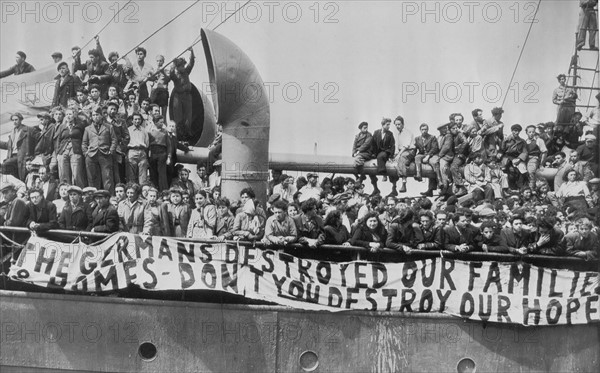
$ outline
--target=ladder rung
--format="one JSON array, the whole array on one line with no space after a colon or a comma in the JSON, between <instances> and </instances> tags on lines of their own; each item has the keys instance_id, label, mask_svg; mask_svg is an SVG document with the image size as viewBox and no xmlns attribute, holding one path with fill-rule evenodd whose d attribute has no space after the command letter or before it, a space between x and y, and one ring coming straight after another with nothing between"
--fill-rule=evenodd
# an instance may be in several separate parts
<instances>
[{"instance_id":1,"label":"ladder rung","mask_svg":"<svg viewBox=\"0 0 600 373\"><path fill-rule=\"evenodd\" d=\"M582 89L595 90L600 90L600 87L589 87L573 86L565 86L568 88Z\"/></svg>"},{"instance_id":2,"label":"ladder rung","mask_svg":"<svg viewBox=\"0 0 600 373\"><path fill-rule=\"evenodd\" d=\"M581 51L592 51L597 52L600 50L598 49L582 48L578 50Z\"/></svg>"},{"instance_id":3,"label":"ladder rung","mask_svg":"<svg viewBox=\"0 0 600 373\"><path fill-rule=\"evenodd\" d=\"M578 70L592 71L599 72L599 70L598 69L586 68L581 67L577 67Z\"/></svg>"},{"instance_id":4,"label":"ladder rung","mask_svg":"<svg viewBox=\"0 0 600 373\"><path fill-rule=\"evenodd\" d=\"M595 106L591 105L576 105L576 107L592 108L596 107Z\"/></svg>"}]
</instances>

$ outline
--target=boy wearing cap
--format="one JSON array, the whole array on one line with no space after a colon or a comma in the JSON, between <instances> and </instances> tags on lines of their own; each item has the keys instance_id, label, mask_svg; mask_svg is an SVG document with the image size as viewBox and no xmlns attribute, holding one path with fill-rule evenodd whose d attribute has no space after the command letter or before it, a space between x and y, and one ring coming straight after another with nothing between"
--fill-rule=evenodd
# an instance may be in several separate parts
<instances>
[{"instance_id":1,"label":"boy wearing cap","mask_svg":"<svg viewBox=\"0 0 600 373\"><path fill-rule=\"evenodd\" d=\"M20 113L16 113L10 116L14 126L14 128L10 134L7 142L0 142L7 150L7 156L2 165L4 173L8 173L24 181L27 173L25 166L25 158L29 156L33 156L33 150L34 140L31 129L23 124L23 117Z\"/></svg>"},{"instance_id":2,"label":"boy wearing cap","mask_svg":"<svg viewBox=\"0 0 600 373\"><path fill-rule=\"evenodd\" d=\"M113 180L113 165L112 154L115 154L117 146L117 138L115 133L113 127L104 122L102 111L98 107L92 114L92 124L86 127L84 133L82 141L82 151L86 158L86 164L88 180L89 184L97 189L103 188L107 190L113 190L114 185Z\"/></svg>"},{"instance_id":3,"label":"boy wearing cap","mask_svg":"<svg viewBox=\"0 0 600 373\"><path fill-rule=\"evenodd\" d=\"M7 70L0 72L0 79L4 78L11 75L19 75L35 71L34 67L25 61L27 56L24 52L18 51L16 54L16 65L15 65Z\"/></svg>"},{"instance_id":4,"label":"boy wearing cap","mask_svg":"<svg viewBox=\"0 0 600 373\"><path fill-rule=\"evenodd\" d=\"M61 106L66 108L67 106L68 99L76 97L76 94L82 83L79 77L70 74L69 68L67 62L62 62L57 65L58 76L54 79L56 80L53 100L52 102L52 106Z\"/></svg>"},{"instance_id":5,"label":"boy wearing cap","mask_svg":"<svg viewBox=\"0 0 600 373\"><path fill-rule=\"evenodd\" d=\"M368 122L361 122L358 127L360 132L356 135L354 140L352 152L352 156L354 159L354 166L356 170L355 178L363 180L365 179L363 167L365 162L366 161L372 158L371 152L373 136L368 130Z\"/></svg>"}]
</instances>

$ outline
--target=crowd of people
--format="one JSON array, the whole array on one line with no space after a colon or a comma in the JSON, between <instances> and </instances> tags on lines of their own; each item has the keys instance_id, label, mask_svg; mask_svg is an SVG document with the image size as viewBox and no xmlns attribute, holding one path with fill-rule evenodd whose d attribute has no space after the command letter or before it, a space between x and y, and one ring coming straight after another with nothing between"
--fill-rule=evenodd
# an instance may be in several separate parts
<instances>
[{"instance_id":1,"label":"crowd of people","mask_svg":"<svg viewBox=\"0 0 600 373\"><path fill-rule=\"evenodd\" d=\"M190 136L191 101L189 75L194 63L193 49L189 62L178 58L168 70L161 55L157 59L157 70L144 63L146 49L136 49L137 63L118 64L119 55L112 51L106 61L98 40L86 63L79 62L80 50L74 49L75 63L59 62L53 110L39 115L39 126L24 126L22 114L16 113L11 116L14 127L5 146L9 152L2 166L0 225L26 227L39 234L51 229L112 233L120 231L136 234L222 240L260 241L270 246L297 243L313 249L325 244L365 247L373 253L387 247L406 255L415 250L482 251L516 254L570 255L595 260L600 249L599 232L600 181L597 139L600 135L600 93L597 106L584 116L578 112L566 113L568 89L556 89L553 99L560 109L556 122L524 126L512 124L509 135L504 135L503 108L493 108L491 119L484 119L482 109L472 110L473 121L466 125L462 113L450 114L450 122L437 127L440 136L433 136L427 123L420 124L418 137L405 127L404 117L386 118L372 135L367 122L361 122L352 149L356 170L355 178L331 175L320 182L315 172L299 178L274 171L269 186L268 201L258 201L252 188L243 189L236 201L220 196L220 161L216 161L221 147L221 127L211 147L211 162L196 164L197 181L190 180L190 170L177 163L176 149L188 150L184 139ZM381 196L376 175L370 175L373 193L365 194L365 162L376 158L378 175L392 182L392 194ZM429 189L418 197L403 196L409 174L420 182L427 176ZM172 95L177 97L171 122L165 120L170 81L173 85ZM537 174L541 168L555 175L550 182ZM14 233L15 241L26 239L26 235ZM395 171L388 174L388 164L394 165ZM27 73L16 68L11 73ZM70 71L84 71L79 76Z\"/></svg>"}]
</instances>

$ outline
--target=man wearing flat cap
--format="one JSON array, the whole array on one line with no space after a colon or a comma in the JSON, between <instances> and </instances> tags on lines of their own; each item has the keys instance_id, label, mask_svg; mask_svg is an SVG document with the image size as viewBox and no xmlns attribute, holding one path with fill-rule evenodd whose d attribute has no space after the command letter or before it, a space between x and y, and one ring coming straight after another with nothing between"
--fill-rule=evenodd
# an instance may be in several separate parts
<instances>
[{"instance_id":1,"label":"man wearing flat cap","mask_svg":"<svg viewBox=\"0 0 600 373\"><path fill-rule=\"evenodd\" d=\"M0 191L6 204L4 207L4 214L0 216L0 225L14 227L25 227L25 225L29 216L29 211L25 202L21 199L17 197L17 190L15 185L11 183L1 183ZM28 235L21 233L12 233L10 238L20 243L27 239Z\"/></svg>"},{"instance_id":2,"label":"man wearing flat cap","mask_svg":"<svg viewBox=\"0 0 600 373\"><path fill-rule=\"evenodd\" d=\"M53 58L54 63L58 63L62 61L63 56L61 52L55 52L51 54L52 60Z\"/></svg>"},{"instance_id":3,"label":"man wearing flat cap","mask_svg":"<svg viewBox=\"0 0 600 373\"><path fill-rule=\"evenodd\" d=\"M54 140L53 142L56 126L55 121L49 112L37 114L39 121L39 125L31 128L34 144L33 143L34 151L34 157L40 157L44 166L49 166L52 159L54 148Z\"/></svg>"},{"instance_id":4,"label":"man wearing flat cap","mask_svg":"<svg viewBox=\"0 0 600 373\"><path fill-rule=\"evenodd\" d=\"M308 184L300 189L301 196L299 198L299 202L301 203L311 198L316 200L320 200L320 197L322 190L318 185L318 175L315 173L308 173L307 176Z\"/></svg>"},{"instance_id":5,"label":"man wearing flat cap","mask_svg":"<svg viewBox=\"0 0 600 373\"><path fill-rule=\"evenodd\" d=\"M4 172L12 175L24 181L27 174L27 171L25 167L25 158L29 156L33 156L33 150L34 140L31 129L23 124L23 117L20 113L16 113L10 116L14 126L7 142L0 142L0 145L4 146L7 151L7 156L2 165Z\"/></svg>"},{"instance_id":6,"label":"man wearing flat cap","mask_svg":"<svg viewBox=\"0 0 600 373\"><path fill-rule=\"evenodd\" d=\"M97 205L92 214L92 232L111 233L119 231L119 218L117 210L110 202L111 193L107 190L98 190L94 195Z\"/></svg>"},{"instance_id":7,"label":"man wearing flat cap","mask_svg":"<svg viewBox=\"0 0 600 373\"><path fill-rule=\"evenodd\" d=\"M0 79L4 78L11 75L19 75L35 71L35 68L30 64L25 61L27 56L24 52L18 51L16 54L16 65L7 70L0 72Z\"/></svg>"},{"instance_id":8,"label":"man wearing flat cap","mask_svg":"<svg viewBox=\"0 0 600 373\"><path fill-rule=\"evenodd\" d=\"M75 76L70 73L68 63L63 61L58 64L57 68L58 74L55 79L56 81L52 106L61 106L66 109L67 105L68 99L76 97L77 91L82 85L82 83L79 77Z\"/></svg>"},{"instance_id":9,"label":"man wearing flat cap","mask_svg":"<svg viewBox=\"0 0 600 373\"><path fill-rule=\"evenodd\" d=\"M600 175L598 167L599 163L599 153L597 141L597 137L591 134L587 134L584 138L585 138L585 143L579 146L576 151L579 155L580 160L589 162L589 164L593 171L596 176Z\"/></svg>"},{"instance_id":10,"label":"man wearing flat cap","mask_svg":"<svg viewBox=\"0 0 600 373\"><path fill-rule=\"evenodd\" d=\"M92 221L92 210L89 205L83 201L83 192L81 188L77 186L70 186L67 191L69 199L69 203L66 203L62 211L59 215L59 225L60 229L82 231L86 231L90 230Z\"/></svg>"}]
</instances>

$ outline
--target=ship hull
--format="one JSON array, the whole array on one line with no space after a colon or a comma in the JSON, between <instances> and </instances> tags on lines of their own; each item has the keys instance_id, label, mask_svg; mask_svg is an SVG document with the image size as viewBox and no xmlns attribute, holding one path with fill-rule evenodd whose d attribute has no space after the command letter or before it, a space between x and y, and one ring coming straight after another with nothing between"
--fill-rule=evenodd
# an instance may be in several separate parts
<instances>
[{"instance_id":1,"label":"ship hull","mask_svg":"<svg viewBox=\"0 0 600 373\"><path fill-rule=\"evenodd\" d=\"M599 324L570 326L532 327L505 324L472 322L441 314L405 314L381 312L356 312L338 313L301 311L283 307L156 300L0 291L0 312L1 324L0 367L2 372L49 371L132 372L278 372L305 371L326 372L471 371L475 369L481 371L600 371Z\"/></svg>"}]
</instances>

